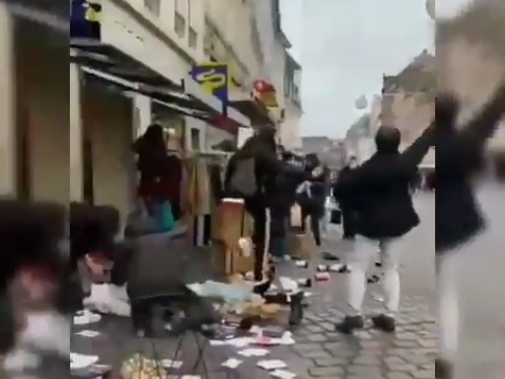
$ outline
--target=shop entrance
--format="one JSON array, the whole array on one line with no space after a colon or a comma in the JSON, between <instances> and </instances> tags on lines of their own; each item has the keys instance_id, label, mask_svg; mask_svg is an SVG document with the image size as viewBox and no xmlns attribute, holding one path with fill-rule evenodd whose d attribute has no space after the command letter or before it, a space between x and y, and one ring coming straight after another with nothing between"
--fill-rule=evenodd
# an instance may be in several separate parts
<instances>
[{"instance_id":1,"label":"shop entrance","mask_svg":"<svg viewBox=\"0 0 505 379\"><path fill-rule=\"evenodd\" d=\"M131 210L131 194L129 186L132 182L131 176L134 169L132 165L133 123L133 110L132 100L119 92L111 90L106 84L86 80L82 90L83 151L84 179L84 200L93 204L115 206L124 217Z\"/></svg>"},{"instance_id":2,"label":"shop entrance","mask_svg":"<svg viewBox=\"0 0 505 379\"><path fill-rule=\"evenodd\" d=\"M68 80L66 76L61 75L68 67L67 49L63 43L63 37L40 25L24 20L15 20L15 45L16 111L17 167L18 197L26 199L52 201L68 204L69 198L69 173Z\"/></svg>"}]
</instances>

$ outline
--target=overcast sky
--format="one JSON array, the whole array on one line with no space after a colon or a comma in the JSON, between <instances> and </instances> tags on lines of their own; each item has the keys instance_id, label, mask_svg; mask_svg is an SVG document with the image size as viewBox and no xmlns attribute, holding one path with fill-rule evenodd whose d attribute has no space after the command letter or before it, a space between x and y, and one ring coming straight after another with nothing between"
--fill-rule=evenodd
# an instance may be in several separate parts
<instances>
[{"instance_id":1,"label":"overcast sky","mask_svg":"<svg viewBox=\"0 0 505 379\"><path fill-rule=\"evenodd\" d=\"M332 137L343 137L347 129L362 113L354 108L354 101L363 94L370 98L374 94L380 92L383 74L396 74L425 48L432 50L432 23L425 10L425 0L281 0L283 27L294 46L292 53L299 60L303 67L302 84L302 101L305 112L302 123L302 135L326 135ZM469 0L437 0L437 13L450 14Z\"/></svg>"}]
</instances>

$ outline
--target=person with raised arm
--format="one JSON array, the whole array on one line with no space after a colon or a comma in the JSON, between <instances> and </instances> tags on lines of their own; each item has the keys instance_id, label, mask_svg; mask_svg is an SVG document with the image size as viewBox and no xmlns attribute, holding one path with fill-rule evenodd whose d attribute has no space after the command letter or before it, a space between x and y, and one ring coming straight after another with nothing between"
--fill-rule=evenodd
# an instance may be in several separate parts
<instances>
[{"instance_id":1,"label":"person with raised arm","mask_svg":"<svg viewBox=\"0 0 505 379\"><path fill-rule=\"evenodd\" d=\"M440 330L440 356L435 365L435 377L441 379L454 379L454 361L457 356L459 327L459 308L457 284L457 269L459 262L472 248L474 239L485 229L485 221L475 196L474 177L485 165L485 144L498 128L499 122L505 111L505 82L497 90L476 116L459 129L456 124L460 106L459 101L454 94L440 94L435 101L434 142L436 153L436 169L434 181L436 190L435 211L435 239L437 286L439 302Z\"/></svg>"}]
</instances>

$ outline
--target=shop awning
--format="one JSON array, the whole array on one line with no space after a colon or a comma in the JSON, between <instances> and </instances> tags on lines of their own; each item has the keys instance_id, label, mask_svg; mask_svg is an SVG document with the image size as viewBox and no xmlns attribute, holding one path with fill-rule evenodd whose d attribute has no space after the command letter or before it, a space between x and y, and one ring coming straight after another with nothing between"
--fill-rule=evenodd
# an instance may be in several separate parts
<instances>
[{"instance_id":1,"label":"shop awning","mask_svg":"<svg viewBox=\"0 0 505 379\"><path fill-rule=\"evenodd\" d=\"M88 69L95 73L100 72L106 77L115 78L116 85L118 79L128 83L128 87L134 86L136 92L143 92L157 100L172 104L174 106L197 112L205 112L216 115L223 112L223 104L217 99L204 93L198 84L190 77L182 78L180 83L174 82L146 66L142 63L113 46L90 40L71 40L70 47L70 61Z\"/></svg>"},{"instance_id":2,"label":"shop awning","mask_svg":"<svg viewBox=\"0 0 505 379\"><path fill-rule=\"evenodd\" d=\"M39 24L45 25L62 32L68 33L70 28L69 17L68 18L69 8L68 2L51 0L0 0L2 2L7 4L11 13L15 16L35 22Z\"/></svg>"},{"instance_id":3,"label":"shop awning","mask_svg":"<svg viewBox=\"0 0 505 379\"><path fill-rule=\"evenodd\" d=\"M128 93L139 93L149 97L155 102L158 103L175 112L183 115L200 119L207 121L211 116L208 112L192 108L187 108L178 104L173 101L173 97L167 97L165 93L157 90L154 87L142 86L137 83L126 80L123 78L86 66L82 66L81 68L84 73L88 75L88 80L108 86L113 87L120 91Z\"/></svg>"}]
</instances>

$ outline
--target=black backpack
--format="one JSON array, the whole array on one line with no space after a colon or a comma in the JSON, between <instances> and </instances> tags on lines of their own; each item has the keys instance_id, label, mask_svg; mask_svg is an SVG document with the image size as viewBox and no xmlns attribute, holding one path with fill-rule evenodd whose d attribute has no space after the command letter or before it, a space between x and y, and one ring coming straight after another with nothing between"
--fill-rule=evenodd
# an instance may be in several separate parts
<instances>
[{"instance_id":1,"label":"black backpack","mask_svg":"<svg viewBox=\"0 0 505 379\"><path fill-rule=\"evenodd\" d=\"M229 182L229 188L232 193L239 195L244 198L249 198L256 195L259 191L256 175L256 161L254 157L247 157L249 158L239 159L235 162L235 167L234 171L231 175Z\"/></svg>"}]
</instances>

